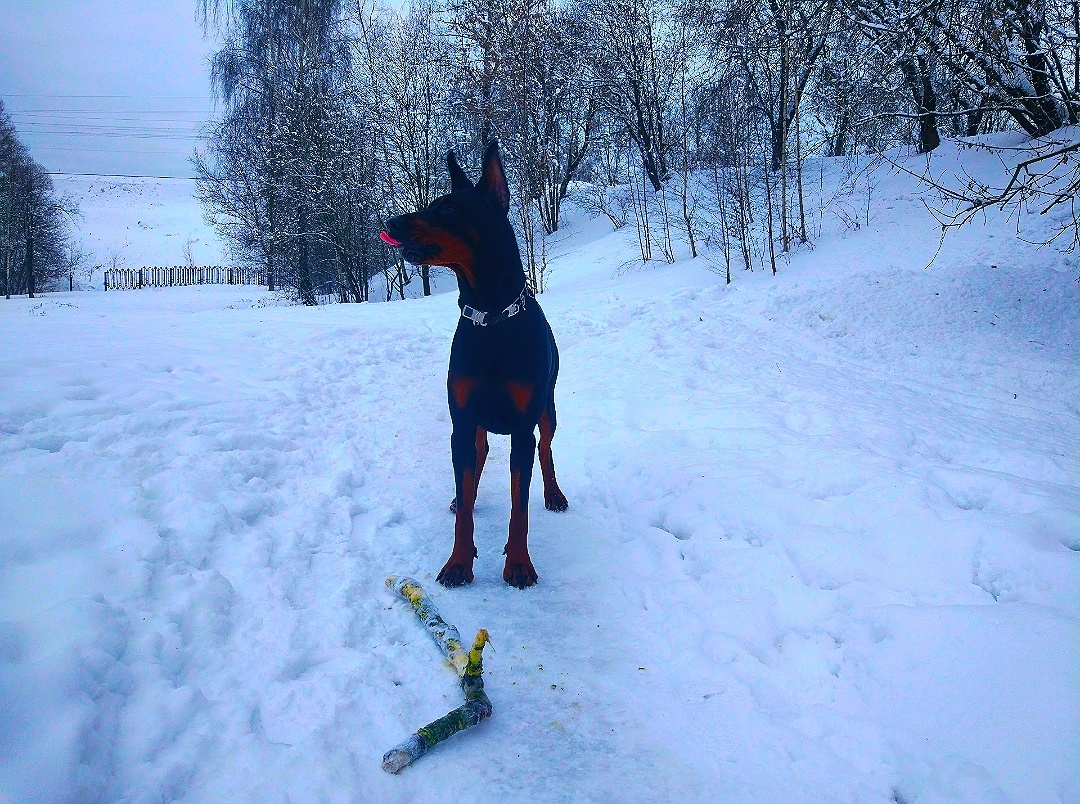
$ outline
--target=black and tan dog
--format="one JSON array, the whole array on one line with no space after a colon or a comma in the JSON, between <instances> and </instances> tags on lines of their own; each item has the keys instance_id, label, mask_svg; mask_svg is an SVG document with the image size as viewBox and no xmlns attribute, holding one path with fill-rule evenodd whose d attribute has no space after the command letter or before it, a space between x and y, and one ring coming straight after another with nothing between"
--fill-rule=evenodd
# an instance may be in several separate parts
<instances>
[{"instance_id":1,"label":"black and tan dog","mask_svg":"<svg viewBox=\"0 0 1080 804\"><path fill-rule=\"evenodd\" d=\"M403 258L412 263L447 266L457 275L461 313L452 346L448 374L448 398L453 427L451 446L456 485L455 511L456 520L453 552L437 578L446 587L471 583L475 556L473 510L480 477L488 451L487 433L511 435L511 476L512 506L503 579L519 589L533 585L537 578L527 547L529 489L537 446L535 431L539 424L539 454L547 510L566 511L567 501L556 481L551 445L556 426L554 391L560 361L553 333L539 305L528 287L515 235L508 219L509 193L496 142L485 153L481 178L475 187L450 152L447 157L452 192L435 200L426 210L389 219L380 238L389 245L400 248Z\"/></svg>"}]
</instances>

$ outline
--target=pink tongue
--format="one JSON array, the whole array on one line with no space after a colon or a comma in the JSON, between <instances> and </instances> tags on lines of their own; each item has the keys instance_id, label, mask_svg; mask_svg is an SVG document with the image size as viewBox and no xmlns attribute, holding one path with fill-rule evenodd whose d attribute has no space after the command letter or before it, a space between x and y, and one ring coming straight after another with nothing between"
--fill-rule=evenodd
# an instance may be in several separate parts
<instances>
[{"instance_id":1,"label":"pink tongue","mask_svg":"<svg viewBox=\"0 0 1080 804\"><path fill-rule=\"evenodd\" d=\"M384 231L379 233L379 238L385 243L391 246L400 246L401 242L395 239Z\"/></svg>"}]
</instances>

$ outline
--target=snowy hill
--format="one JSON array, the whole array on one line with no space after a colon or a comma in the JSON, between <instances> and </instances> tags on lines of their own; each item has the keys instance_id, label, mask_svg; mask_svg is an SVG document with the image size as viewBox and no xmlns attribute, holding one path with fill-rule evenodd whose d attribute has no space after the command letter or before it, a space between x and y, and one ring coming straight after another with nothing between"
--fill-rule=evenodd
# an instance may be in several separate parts
<instances>
[{"instance_id":1,"label":"snowy hill","mask_svg":"<svg viewBox=\"0 0 1080 804\"><path fill-rule=\"evenodd\" d=\"M458 312L452 295L368 306L270 307L257 289L221 287L64 294L0 304L0 560L0 800L710 801L1079 802L1080 674L1080 290L1076 258L1021 243L1005 219L992 216L940 241L909 177L879 172L867 226L830 231L771 276L739 272L729 287L701 261L631 269L633 233L573 217L560 237L544 304L562 351L555 461L571 510L549 514L534 490L529 543L541 582L523 593L500 580L509 504L508 442L495 437L478 498L476 583L449 591L433 581L453 541L445 363ZM382 752L460 701L456 681L406 607L387 593L382 580L391 573L416 576L463 635L485 626L495 642L484 663L494 716L394 777L379 770Z\"/></svg>"},{"instance_id":2,"label":"snowy hill","mask_svg":"<svg viewBox=\"0 0 1080 804\"><path fill-rule=\"evenodd\" d=\"M89 254L89 264L112 266L113 256L117 259L117 268L135 268L150 265L185 265L184 245L190 240L192 255L197 265L227 265L223 243L203 218L202 209L195 195L193 181L143 178L102 178L75 176L56 176L53 180L58 193L73 200L79 208L80 216L73 224L73 237ZM101 272L97 271L91 281L83 274L83 284L101 288Z\"/></svg>"}]
</instances>

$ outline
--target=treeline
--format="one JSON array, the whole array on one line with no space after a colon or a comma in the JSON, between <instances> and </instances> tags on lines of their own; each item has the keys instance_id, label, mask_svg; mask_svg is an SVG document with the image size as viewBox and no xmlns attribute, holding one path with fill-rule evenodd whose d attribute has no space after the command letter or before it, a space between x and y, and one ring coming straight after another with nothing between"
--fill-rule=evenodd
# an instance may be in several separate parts
<instances>
[{"instance_id":1,"label":"treeline","mask_svg":"<svg viewBox=\"0 0 1080 804\"><path fill-rule=\"evenodd\" d=\"M415 0L404 13L363 0L200 0L205 23L217 26L225 45L213 60L211 80L224 108L206 149L195 156L200 192L212 221L243 258L312 304L329 293L346 302L401 295L414 278L430 293L431 271L405 265L376 236L387 216L424 206L448 189L443 157L449 148L474 167L487 140L499 139L512 185L514 220L532 285L544 289L547 237L559 228L563 201L569 197L618 226L635 225L642 259L675 260L676 244L685 243L693 255L707 241L734 266L776 268L778 255L814 238L822 219L807 202L806 157L865 155L900 145L931 152L945 136L970 136L1012 127L1036 137L1080 121L1080 0L617 0Z\"/></svg>"},{"instance_id":2,"label":"treeline","mask_svg":"<svg viewBox=\"0 0 1080 804\"><path fill-rule=\"evenodd\" d=\"M0 286L4 295L27 294L32 298L62 276L67 276L73 249L68 238L68 215L74 210L59 199L47 171L31 157L27 149L20 140L2 101L0 101Z\"/></svg>"}]
</instances>

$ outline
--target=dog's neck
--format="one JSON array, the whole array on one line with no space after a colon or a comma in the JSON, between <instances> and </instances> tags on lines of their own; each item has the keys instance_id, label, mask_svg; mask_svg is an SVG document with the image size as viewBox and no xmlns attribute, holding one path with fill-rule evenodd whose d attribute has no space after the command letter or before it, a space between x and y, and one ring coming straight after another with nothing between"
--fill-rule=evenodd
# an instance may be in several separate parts
<instances>
[{"instance_id":1,"label":"dog's neck","mask_svg":"<svg viewBox=\"0 0 1080 804\"><path fill-rule=\"evenodd\" d=\"M463 309L466 305L491 314L496 314L503 310L519 296L526 281L524 269L517 243L512 230L508 224L506 235L486 244L486 249L476 251L476 258L469 277L464 276L461 272L457 273L459 292L458 305Z\"/></svg>"}]
</instances>

